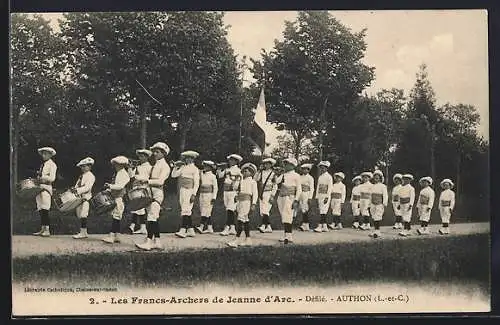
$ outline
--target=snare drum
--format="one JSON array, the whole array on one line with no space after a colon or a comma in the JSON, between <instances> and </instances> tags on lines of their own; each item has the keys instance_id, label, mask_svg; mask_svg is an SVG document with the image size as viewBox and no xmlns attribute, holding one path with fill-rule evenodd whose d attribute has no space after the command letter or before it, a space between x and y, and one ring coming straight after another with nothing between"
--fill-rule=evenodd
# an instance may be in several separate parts
<instances>
[{"instance_id":1,"label":"snare drum","mask_svg":"<svg viewBox=\"0 0 500 325\"><path fill-rule=\"evenodd\" d=\"M135 187L128 191L128 204L127 202L128 207L131 211L135 211L147 207L153 200L151 190L146 186L139 187Z\"/></svg>"},{"instance_id":2,"label":"snare drum","mask_svg":"<svg viewBox=\"0 0 500 325\"><path fill-rule=\"evenodd\" d=\"M116 203L110 191L101 191L91 198L90 203L92 207L92 208L95 212L96 215L104 214L112 210L116 207Z\"/></svg>"},{"instance_id":3,"label":"snare drum","mask_svg":"<svg viewBox=\"0 0 500 325\"><path fill-rule=\"evenodd\" d=\"M58 195L54 198L55 203L59 211L64 212L72 211L73 210L83 203L84 199L79 195L69 190L66 191Z\"/></svg>"},{"instance_id":4,"label":"snare drum","mask_svg":"<svg viewBox=\"0 0 500 325\"><path fill-rule=\"evenodd\" d=\"M21 198L30 199L35 198L43 189L44 188L40 187L36 179L30 178L29 178L19 182L18 186L17 193Z\"/></svg>"}]
</instances>

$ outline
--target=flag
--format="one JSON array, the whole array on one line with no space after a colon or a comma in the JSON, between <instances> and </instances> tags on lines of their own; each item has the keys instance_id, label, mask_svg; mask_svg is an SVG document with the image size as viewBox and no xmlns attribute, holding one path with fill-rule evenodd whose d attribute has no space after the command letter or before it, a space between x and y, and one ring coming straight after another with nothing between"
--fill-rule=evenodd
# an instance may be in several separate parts
<instances>
[{"instance_id":1,"label":"flag","mask_svg":"<svg viewBox=\"0 0 500 325\"><path fill-rule=\"evenodd\" d=\"M262 88L260 94L259 100L256 108L255 113L254 119L250 129L249 135L249 139L255 146L257 151L262 155L265 153L266 143L266 138L265 127L267 122L266 113L266 106L265 101L264 88Z\"/></svg>"}]
</instances>

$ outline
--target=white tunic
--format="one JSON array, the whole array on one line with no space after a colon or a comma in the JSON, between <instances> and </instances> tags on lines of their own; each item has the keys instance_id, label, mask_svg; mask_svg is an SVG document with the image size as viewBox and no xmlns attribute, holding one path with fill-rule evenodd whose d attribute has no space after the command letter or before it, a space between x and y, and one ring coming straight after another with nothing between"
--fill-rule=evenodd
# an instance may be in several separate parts
<instances>
[{"instance_id":1,"label":"white tunic","mask_svg":"<svg viewBox=\"0 0 500 325\"><path fill-rule=\"evenodd\" d=\"M88 171L80 175L80 176L75 185L75 187L77 194L81 195L82 199L90 200L92 196L92 189L95 182L95 178L94 174L90 171Z\"/></svg>"},{"instance_id":2,"label":"white tunic","mask_svg":"<svg viewBox=\"0 0 500 325\"><path fill-rule=\"evenodd\" d=\"M341 183L343 182L337 182L339 183L334 183L332 187L332 199L336 200L340 200L341 203L344 203L346 198L346 189L345 184Z\"/></svg>"},{"instance_id":3,"label":"white tunic","mask_svg":"<svg viewBox=\"0 0 500 325\"><path fill-rule=\"evenodd\" d=\"M53 160L49 159L43 163L43 167L41 168L39 180L40 182L40 187L44 188L45 189L51 194L52 194L52 183L55 181L56 177L57 170L57 166Z\"/></svg>"},{"instance_id":4,"label":"white tunic","mask_svg":"<svg viewBox=\"0 0 500 325\"><path fill-rule=\"evenodd\" d=\"M302 191L301 186L300 175L294 171L290 171L283 174L278 177L279 191L277 202L278 207L283 223L292 223L293 219L293 205L292 207L294 201L299 201Z\"/></svg>"},{"instance_id":5,"label":"white tunic","mask_svg":"<svg viewBox=\"0 0 500 325\"><path fill-rule=\"evenodd\" d=\"M316 198L320 197L322 198L326 197L330 198L333 188L333 179L331 175L327 172L326 172L322 174L321 174L318 179L316 191Z\"/></svg>"},{"instance_id":6,"label":"white tunic","mask_svg":"<svg viewBox=\"0 0 500 325\"><path fill-rule=\"evenodd\" d=\"M420 191L418 202L418 206L432 209L432 208L434 204L435 197L435 193L433 189L429 186L427 186Z\"/></svg>"},{"instance_id":7,"label":"white tunic","mask_svg":"<svg viewBox=\"0 0 500 325\"><path fill-rule=\"evenodd\" d=\"M307 200L312 199L314 194L314 179L310 174L306 174L304 175L300 175L301 186L302 190L302 197Z\"/></svg>"},{"instance_id":8,"label":"white tunic","mask_svg":"<svg viewBox=\"0 0 500 325\"><path fill-rule=\"evenodd\" d=\"M210 200L215 199L217 198L218 190L218 184L216 175L211 171L206 172L202 171L200 175L200 199L202 194L204 195L208 193L210 195L206 195Z\"/></svg>"},{"instance_id":9,"label":"white tunic","mask_svg":"<svg viewBox=\"0 0 500 325\"><path fill-rule=\"evenodd\" d=\"M439 208L447 207L453 210L455 206L455 193L451 189L447 189L443 191L442 191L439 198Z\"/></svg>"},{"instance_id":10,"label":"white tunic","mask_svg":"<svg viewBox=\"0 0 500 325\"><path fill-rule=\"evenodd\" d=\"M372 205L378 205L383 204L381 205L387 206L388 202L388 194L386 185L382 183L378 183L376 184L372 184L370 194L371 192L371 200ZM378 198L382 199L380 203L377 203Z\"/></svg>"}]
</instances>

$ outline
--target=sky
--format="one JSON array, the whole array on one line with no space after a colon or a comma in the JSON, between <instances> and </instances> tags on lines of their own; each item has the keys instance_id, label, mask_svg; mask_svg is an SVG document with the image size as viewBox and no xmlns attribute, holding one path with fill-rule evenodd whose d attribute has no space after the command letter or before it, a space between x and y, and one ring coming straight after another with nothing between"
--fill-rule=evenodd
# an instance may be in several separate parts
<instances>
[{"instance_id":1,"label":"sky","mask_svg":"<svg viewBox=\"0 0 500 325\"><path fill-rule=\"evenodd\" d=\"M415 76L421 63L427 64L430 82L436 94L437 105L462 103L473 105L479 112L481 119L478 131L485 139L489 139L489 106L487 10L388 10L386 11L329 11L333 16L355 33L365 28L367 48L364 63L375 68L375 79L366 91L370 95L384 88L401 88L408 95L415 82ZM298 14L294 11L241 11L225 13L224 22L229 26L228 39L237 55L259 59L261 49L272 50L275 39L281 40L285 21L295 19ZM63 16L58 13L49 13L44 16L51 21L53 26L57 27L57 19ZM266 130L272 143L278 133L271 126ZM245 77L250 82L252 77L247 73ZM258 98L254 99L257 107Z\"/></svg>"}]
</instances>

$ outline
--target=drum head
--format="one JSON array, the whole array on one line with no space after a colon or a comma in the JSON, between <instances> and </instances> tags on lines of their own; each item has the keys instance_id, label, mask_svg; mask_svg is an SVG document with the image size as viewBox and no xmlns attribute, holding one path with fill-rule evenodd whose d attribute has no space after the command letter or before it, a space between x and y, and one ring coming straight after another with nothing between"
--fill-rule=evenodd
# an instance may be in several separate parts
<instances>
[{"instance_id":1,"label":"drum head","mask_svg":"<svg viewBox=\"0 0 500 325\"><path fill-rule=\"evenodd\" d=\"M80 205L82 204L84 200L81 198L76 198L76 199L69 201L65 202L58 206L59 211L64 212L66 212L71 211L75 209Z\"/></svg>"}]
</instances>

